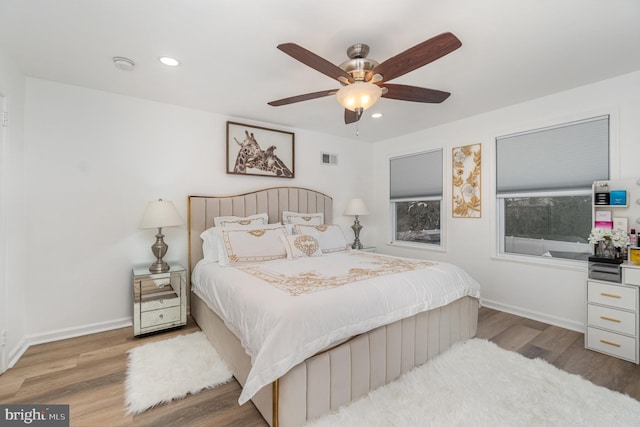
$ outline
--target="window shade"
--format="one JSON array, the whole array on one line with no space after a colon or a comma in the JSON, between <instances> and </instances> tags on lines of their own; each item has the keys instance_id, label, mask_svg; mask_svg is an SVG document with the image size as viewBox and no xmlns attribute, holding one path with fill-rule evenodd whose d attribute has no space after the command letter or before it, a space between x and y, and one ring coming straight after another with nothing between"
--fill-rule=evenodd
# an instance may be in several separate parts
<instances>
[{"instance_id":1,"label":"window shade","mask_svg":"<svg viewBox=\"0 0 640 427\"><path fill-rule=\"evenodd\" d=\"M496 138L496 146L497 190L498 194L515 192L561 190L590 188L594 180L609 180L609 115L570 123L564 125Z\"/></svg>"},{"instance_id":2,"label":"window shade","mask_svg":"<svg viewBox=\"0 0 640 427\"><path fill-rule=\"evenodd\" d=\"M426 197L442 196L443 177L442 176L442 150L437 150L433 151L420 153L390 159L390 199L397 199L412 198L414 199Z\"/></svg>"}]
</instances>

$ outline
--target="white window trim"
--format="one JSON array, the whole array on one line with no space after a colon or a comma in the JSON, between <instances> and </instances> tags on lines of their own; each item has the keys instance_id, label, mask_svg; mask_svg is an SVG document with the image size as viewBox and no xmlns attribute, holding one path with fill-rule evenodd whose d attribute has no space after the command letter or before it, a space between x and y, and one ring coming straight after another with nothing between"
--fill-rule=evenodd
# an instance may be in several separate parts
<instances>
[{"instance_id":1,"label":"white window trim","mask_svg":"<svg viewBox=\"0 0 640 427\"><path fill-rule=\"evenodd\" d=\"M509 125L495 132L495 134L502 135L515 134L521 132L525 128L533 129L550 127L560 123L566 123L590 117L609 115L609 144L610 180L620 179L620 155L619 126L620 106L613 104L603 104L587 110L566 112L562 114L550 116L541 119ZM500 243L501 217L497 198L495 208L495 229L493 234L495 238L495 242L491 259L496 261L517 262L532 265L537 265L586 272L588 267L585 262L576 260L543 259L543 257L534 257L523 255L506 255L500 254ZM495 196L495 168L493 174L493 190ZM495 136L493 136L493 148L495 157Z\"/></svg>"},{"instance_id":2,"label":"white window trim","mask_svg":"<svg viewBox=\"0 0 640 427\"><path fill-rule=\"evenodd\" d=\"M428 149L421 149L410 150L395 154L388 153L386 161L387 173L387 183L390 183L390 163L392 159L437 151L442 151L442 196L414 198L390 198L390 187L388 187L389 217L389 232L387 245L395 247L401 247L427 251L446 252L447 228L448 210L445 202L449 191L446 181L451 172L448 168L450 161L448 163L445 147L435 147ZM399 201L412 201L415 200L440 200L440 244L417 243L395 240L395 212L393 203Z\"/></svg>"}]
</instances>

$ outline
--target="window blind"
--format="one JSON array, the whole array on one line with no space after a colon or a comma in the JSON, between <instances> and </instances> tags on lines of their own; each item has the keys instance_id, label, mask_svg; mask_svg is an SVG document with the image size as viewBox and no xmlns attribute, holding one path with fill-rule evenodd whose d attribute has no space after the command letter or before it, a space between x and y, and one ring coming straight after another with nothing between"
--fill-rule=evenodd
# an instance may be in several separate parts
<instances>
[{"instance_id":1,"label":"window blind","mask_svg":"<svg viewBox=\"0 0 640 427\"><path fill-rule=\"evenodd\" d=\"M442 174L443 167L442 162L442 149L438 150L414 154L390 159L390 197L392 201L395 199L417 199L427 197L442 196L443 179Z\"/></svg>"},{"instance_id":2,"label":"window blind","mask_svg":"<svg viewBox=\"0 0 640 427\"><path fill-rule=\"evenodd\" d=\"M496 152L497 194L519 192L565 190L591 188L593 181L609 179L609 116L607 115L556 126L496 138Z\"/></svg>"}]
</instances>

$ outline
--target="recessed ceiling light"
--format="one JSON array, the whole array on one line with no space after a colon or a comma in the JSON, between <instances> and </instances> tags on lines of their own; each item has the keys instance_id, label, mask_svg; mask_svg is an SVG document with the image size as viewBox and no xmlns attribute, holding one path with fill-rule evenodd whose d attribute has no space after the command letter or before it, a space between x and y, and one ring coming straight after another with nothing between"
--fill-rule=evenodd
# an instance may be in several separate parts
<instances>
[{"instance_id":1,"label":"recessed ceiling light","mask_svg":"<svg viewBox=\"0 0 640 427\"><path fill-rule=\"evenodd\" d=\"M164 56L159 58L159 61L163 64L168 66L175 67L180 65L180 61L177 60L177 59L170 57Z\"/></svg>"},{"instance_id":2,"label":"recessed ceiling light","mask_svg":"<svg viewBox=\"0 0 640 427\"><path fill-rule=\"evenodd\" d=\"M131 60L127 58L121 57L113 57L113 61L116 68L126 71L131 71L133 70L135 65L134 61Z\"/></svg>"},{"instance_id":3,"label":"recessed ceiling light","mask_svg":"<svg viewBox=\"0 0 640 427\"><path fill-rule=\"evenodd\" d=\"M370 117L375 118L380 118L384 115L381 113L374 113L370 115L372 116Z\"/></svg>"}]
</instances>

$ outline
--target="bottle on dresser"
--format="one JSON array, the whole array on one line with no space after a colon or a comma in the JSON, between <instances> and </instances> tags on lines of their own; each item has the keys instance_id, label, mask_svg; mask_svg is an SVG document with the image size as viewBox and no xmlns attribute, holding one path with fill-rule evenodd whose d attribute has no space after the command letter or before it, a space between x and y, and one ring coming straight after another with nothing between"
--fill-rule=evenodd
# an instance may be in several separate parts
<instances>
[{"instance_id":1,"label":"bottle on dresser","mask_svg":"<svg viewBox=\"0 0 640 427\"><path fill-rule=\"evenodd\" d=\"M630 241L629 246L633 247L637 247L638 245L638 236L635 229L630 229L629 238Z\"/></svg>"}]
</instances>

